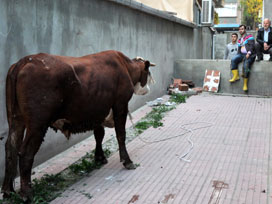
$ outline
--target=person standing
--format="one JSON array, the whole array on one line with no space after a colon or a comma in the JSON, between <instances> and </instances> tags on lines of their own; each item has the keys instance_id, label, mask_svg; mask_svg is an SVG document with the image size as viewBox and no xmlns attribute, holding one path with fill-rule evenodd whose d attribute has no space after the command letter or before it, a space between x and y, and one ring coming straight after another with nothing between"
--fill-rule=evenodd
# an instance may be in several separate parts
<instances>
[{"instance_id":1,"label":"person standing","mask_svg":"<svg viewBox=\"0 0 272 204\"><path fill-rule=\"evenodd\" d=\"M238 37L237 33L232 33L231 38L232 42L226 45L224 56L225 61L227 59L231 59L236 55L238 50L238 46L237 41Z\"/></svg>"},{"instance_id":2,"label":"person standing","mask_svg":"<svg viewBox=\"0 0 272 204\"><path fill-rule=\"evenodd\" d=\"M247 34L246 31L246 26L244 25L240 25L239 28L240 39L238 41L238 50L237 55L232 58L231 63L231 69L233 76L233 77L228 81L232 83L238 80L239 80L238 66L240 62L244 60L243 65L243 76L244 80L243 91L248 91L248 89L247 85L251 67L255 60L256 55L255 48L255 43L254 38L252 34Z\"/></svg>"},{"instance_id":3,"label":"person standing","mask_svg":"<svg viewBox=\"0 0 272 204\"><path fill-rule=\"evenodd\" d=\"M257 53L257 60L255 61L259 61L263 60L263 53L267 54L271 54L270 55L269 61L272 61L272 33L271 22L270 20L266 18L263 22L263 27L258 30L258 32L256 41L257 41L255 45Z\"/></svg>"}]
</instances>

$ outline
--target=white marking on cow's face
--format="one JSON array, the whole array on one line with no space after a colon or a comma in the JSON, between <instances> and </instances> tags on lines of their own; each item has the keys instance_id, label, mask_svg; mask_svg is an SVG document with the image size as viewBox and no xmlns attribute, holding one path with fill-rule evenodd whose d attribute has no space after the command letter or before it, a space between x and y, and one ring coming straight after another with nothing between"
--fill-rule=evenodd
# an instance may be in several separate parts
<instances>
[{"instance_id":1,"label":"white marking on cow's face","mask_svg":"<svg viewBox=\"0 0 272 204\"><path fill-rule=\"evenodd\" d=\"M150 89L147 83L144 87L142 87L140 82L137 82L135 86L134 87L134 93L137 95L144 95L148 93Z\"/></svg>"},{"instance_id":2,"label":"white marking on cow's face","mask_svg":"<svg viewBox=\"0 0 272 204\"><path fill-rule=\"evenodd\" d=\"M148 77L146 85L143 87L142 87L140 82L137 82L135 86L134 87L134 93L137 95L144 95L148 93L149 93L150 90L149 85L153 83L154 83L154 81L151 75L152 74L148 75Z\"/></svg>"}]
</instances>

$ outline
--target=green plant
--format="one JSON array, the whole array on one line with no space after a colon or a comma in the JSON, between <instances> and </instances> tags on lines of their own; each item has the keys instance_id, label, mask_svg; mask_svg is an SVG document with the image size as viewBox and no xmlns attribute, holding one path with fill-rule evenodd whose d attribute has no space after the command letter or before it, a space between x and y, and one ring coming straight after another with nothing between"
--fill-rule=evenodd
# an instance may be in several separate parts
<instances>
[{"instance_id":1,"label":"green plant","mask_svg":"<svg viewBox=\"0 0 272 204\"><path fill-rule=\"evenodd\" d=\"M0 204L20 204L24 203L24 202L18 193L11 192L13 193L10 194L10 198L8 199L0 200Z\"/></svg>"},{"instance_id":2,"label":"green plant","mask_svg":"<svg viewBox=\"0 0 272 204\"><path fill-rule=\"evenodd\" d=\"M217 24L219 24L219 16L217 12L215 10L214 12L214 22L215 26Z\"/></svg>"},{"instance_id":3,"label":"green plant","mask_svg":"<svg viewBox=\"0 0 272 204\"><path fill-rule=\"evenodd\" d=\"M135 129L136 129L138 134L141 134L142 132L150 127L152 127L156 128L164 125L163 124L161 121L164 115L164 113L169 111L175 108L176 107L171 107L164 105L160 105L160 106L152 108L152 111L145 116L142 120L137 123L136 122Z\"/></svg>"},{"instance_id":4,"label":"green plant","mask_svg":"<svg viewBox=\"0 0 272 204\"><path fill-rule=\"evenodd\" d=\"M65 170L58 174L54 175L45 175L40 179L34 179L32 183L33 195L32 204L46 204L48 203L57 197L60 196L63 191L85 175L93 170L101 167L101 164L97 164L94 160L94 151L86 154L82 159L77 162L73 164ZM150 127L156 128L164 125L161 121L165 113L175 108L175 106L170 106L160 105L160 106L153 108L151 112L147 114L144 118L135 125L138 134L142 133L142 132ZM20 204L24 203L19 194L15 193L12 193L10 199L0 200L0 204ZM173 94L171 97L172 102L180 103L184 103L186 98L185 96L177 95ZM118 145L116 144L116 139L112 138L106 143L114 143L114 146L113 151L116 151L118 149ZM107 148L105 148L104 153L105 157L107 158L111 155L111 151ZM90 194L85 192L80 192L84 195L90 199L93 197ZM141 164L134 164L138 167Z\"/></svg>"},{"instance_id":5,"label":"green plant","mask_svg":"<svg viewBox=\"0 0 272 204\"><path fill-rule=\"evenodd\" d=\"M36 203L47 203L47 201L53 200L53 199L61 194L60 191L66 187L67 187L67 184L64 177L60 174L52 175L45 174L40 180L36 179L34 179L32 183L33 195L33 202Z\"/></svg>"},{"instance_id":6,"label":"green plant","mask_svg":"<svg viewBox=\"0 0 272 204\"><path fill-rule=\"evenodd\" d=\"M174 102L178 104L183 103L187 102L186 101L186 96L179 94L175 93L171 95L169 100L170 102Z\"/></svg>"},{"instance_id":7,"label":"green plant","mask_svg":"<svg viewBox=\"0 0 272 204\"><path fill-rule=\"evenodd\" d=\"M33 197L32 198L32 204L46 204L48 203L57 197L60 196L63 191L85 175L85 174L90 172L94 169L100 168L103 165L97 164L94 160L94 151L90 152L92 153L87 153L81 160L72 165L62 172L58 174L54 175L50 175L46 174L40 179L34 179L32 182ZM20 204L24 203L19 194L17 193L12 193L9 199L0 200L0 204ZM105 148L104 153L105 157L108 158L112 152ZM84 195L90 199L93 197L88 193L84 193Z\"/></svg>"},{"instance_id":8,"label":"green plant","mask_svg":"<svg viewBox=\"0 0 272 204\"><path fill-rule=\"evenodd\" d=\"M85 196L89 199L91 199L93 196L89 193L83 192L85 191L81 191L80 193Z\"/></svg>"},{"instance_id":9,"label":"green plant","mask_svg":"<svg viewBox=\"0 0 272 204\"><path fill-rule=\"evenodd\" d=\"M141 134L144 130L148 129L151 125L151 123L147 121L142 121L138 122L135 126L135 127L137 130L138 134Z\"/></svg>"},{"instance_id":10,"label":"green plant","mask_svg":"<svg viewBox=\"0 0 272 204\"><path fill-rule=\"evenodd\" d=\"M94 161L94 151L90 152L92 153L87 153L80 161L75 163L70 166L69 167L69 168L72 172L76 174L80 174L83 175L92 171L92 170L101 168L102 166L101 164ZM104 152L105 157L109 157L111 153L110 150L106 149Z\"/></svg>"},{"instance_id":11,"label":"green plant","mask_svg":"<svg viewBox=\"0 0 272 204\"><path fill-rule=\"evenodd\" d=\"M254 29L256 28L256 24L260 23L261 22L261 18L260 14L262 10L263 4L263 0L241 0L240 3L240 8L242 11L242 23L246 25L247 26L249 26Z\"/></svg>"}]
</instances>

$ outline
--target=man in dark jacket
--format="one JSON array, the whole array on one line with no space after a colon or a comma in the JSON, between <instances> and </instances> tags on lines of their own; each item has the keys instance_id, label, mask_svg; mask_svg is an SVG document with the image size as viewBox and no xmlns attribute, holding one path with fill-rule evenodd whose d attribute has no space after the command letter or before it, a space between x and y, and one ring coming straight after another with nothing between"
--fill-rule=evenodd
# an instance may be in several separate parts
<instances>
[{"instance_id":1,"label":"man in dark jacket","mask_svg":"<svg viewBox=\"0 0 272 204\"><path fill-rule=\"evenodd\" d=\"M238 51L237 55L232 58L231 63L231 68L233 75L232 79L228 80L232 83L238 80L239 80L238 66L240 62L244 60L243 65L243 72L244 84L243 89L244 91L248 91L247 82L248 84L248 79L251 67L255 60L256 55L255 50L255 43L254 38L252 34L247 34L246 31L246 26L244 25L240 25L239 28L239 32L241 36L241 37L238 41Z\"/></svg>"},{"instance_id":2,"label":"man in dark jacket","mask_svg":"<svg viewBox=\"0 0 272 204\"><path fill-rule=\"evenodd\" d=\"M260 28L257 35L257 42L255 46L256 46L257 56L257 61L263 60L263 53L267 54L271 54L270 55L269 61L272 61L272 32L271 23L269 19L264 19L263 24L264 27Z\"/></svg>"}]
</instances>

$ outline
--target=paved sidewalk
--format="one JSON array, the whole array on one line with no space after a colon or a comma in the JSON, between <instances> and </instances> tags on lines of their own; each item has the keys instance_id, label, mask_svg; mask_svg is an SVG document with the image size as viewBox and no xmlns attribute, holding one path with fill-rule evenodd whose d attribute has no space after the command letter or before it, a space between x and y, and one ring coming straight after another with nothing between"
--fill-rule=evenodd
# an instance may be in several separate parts
<instances>
[{"instance_id":1,"label":"paved sidewalk","mask_svg":"<svg viewBox=\"0 0 272 204\"><path fill-rule=\"evenodd\" d=\"M79 181L64 192L62 196L51 202L53 204L62 204L67 203L121 204L142 203L151 204L163 203L190 204L196 203L203 204L221 203L228 204L258 204L272 203L271 182L272 177L271 160L272 104L272 98L237 97L202 94L189 98L185 104L181 104L174 110L168 113L164 119L164 127L155 129L151 127L141 135L142 139L150 141L160 140L178 135L182 136L164 141L147 144L136 138L127 145L129 154L132 160L140 166L135 170L125 170L119 160L118 151L108 159L109 163L102 168L91 173L91 175ZM190 149L191 145L188 139L192 139L193 147L186 158L189 162L179 158ZM181 135L186 132L182 127L194 129L191 138L189 133Z\"/></svg>"},{"instance_id":2,"label":"paved sidewalk","mask_svg":"<svg viewBox=\"0 0 272 204\"><path fill-rule=\"evenodd\" d=\"M79 160L81 158L86 155L87 152L90 152L95 149L95 145L96 145L94 136L93 135L88 138L70 148L65 151L33 169L32 172L33 172L32 179L37 178L41 178L43 175L48 174L56 174L62 171L72 164ZM133 123L135 123L141 119L143 117L149 112L153 109L153 108L146 105L137 110L131 114L133 118ZM115 139L115 129L113 128L105 128L105 135L104 137L103 144L110 139L114 137ZM129 116L127 119L126 128L128 128L132 126L131 119L130 121ZM16 184L19 189L19 179L16 179ZM169 97L167 96L162 97L167 101Z\"/></svg>"},{"instance_id":3,"label":"paved sidewalk","mask_svg":"<svg viewBox=\"0 0 272 204\"><path fill-rule=\"evenodd\" d=\"M82 179L65 191L61 197L55 199L51 204L79 204L83 203L102 204L155 204L159 203L192 204L213 204L217 203L232 204L267 204L272 203L271 183L272 175L272 165L271 161L272 149L272 98L266 98L221 96L204 93L200 95L190 97L185 104L181 104L175 109L167 113L163 120L164 126L156 129L150 128L139 137L130 142L127 146L130 157L139 167L135 170L126 170L119 161L119 152L115 153L108 159L109 163L98 170L93 171L89 176ZM34 177L39 177L46 173L57 173L95 147L94 139L91 137L48 162L34 169L35 173ZM145 106L133 113L135 122L145 115L152 108ZM107 129L105 140L110 138L115 134L113 129ZM183 159L179 158L186 153L189 154ZM150 142L145 144L142 140ZM127 126L131 125L129 120Z\"/></svg>"},{"instance_id":4,"label":"paved sidewalk","mask_svg":"<svg viewBox=\"0 0 272 204\"><path fill-rule=\"evenodd\" d=\"M92 134L90 137L75 145L63 152L50 159L36 167L32 169L32 174L31 179L39 179L46 174L56 174L61 172L84 156L85 156L87 152L90 152L95 149L95 144L96 146L95 140ZM137 122L149 112L153 109L145 104L144 106L138 109L131 114L133 118L133 123ZM105 128L105 136L103 142L104 143L110 139L114 137L115 139L115 132L114 128ZM20 188L20 177L17 177L14 183L16 191ZM126 129L133 125L129 117L127 118ZM168 100L169 96L166 95L162 97L166 102ZM0 199L3 199L3 195L0 193Z\"/></svg>"}]
</instances>

